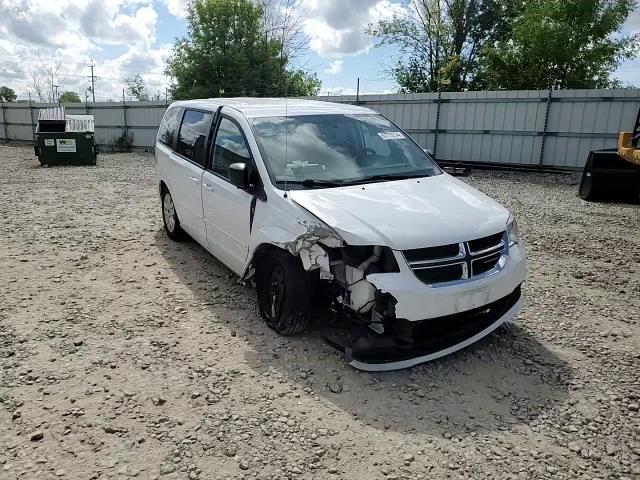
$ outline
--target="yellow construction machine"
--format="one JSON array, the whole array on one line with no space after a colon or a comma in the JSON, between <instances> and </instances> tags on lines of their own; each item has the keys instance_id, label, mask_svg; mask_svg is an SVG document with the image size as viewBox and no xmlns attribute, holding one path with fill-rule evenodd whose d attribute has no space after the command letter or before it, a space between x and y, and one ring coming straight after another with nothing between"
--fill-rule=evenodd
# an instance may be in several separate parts
<instances>
[{"instance_id":1,"label":"yellow construction machine","mask_svg":"<svg viewBox=\"0 0 640 480\"><path fill-rule=\"evenodd\" d=\"M640 202L640 110L632 132L620 132L618 140L618 148L590 152L584 168L579 194L582 199L590 201L629 201L635 203Z\"/></svg>"}]
</instances>

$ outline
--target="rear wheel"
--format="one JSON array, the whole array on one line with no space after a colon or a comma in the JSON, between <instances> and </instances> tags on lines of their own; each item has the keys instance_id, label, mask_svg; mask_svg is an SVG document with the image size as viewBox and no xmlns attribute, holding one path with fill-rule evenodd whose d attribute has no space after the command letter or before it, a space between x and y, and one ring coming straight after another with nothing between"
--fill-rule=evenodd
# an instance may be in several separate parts
<instances>
[{"instance_id":1,"label":"rear wheel","mask_svg":"<svg viewBox=\"0 0 640 480\"><path fill-rule=\"evenodd\" d=\"M168 190L165 189L162 196L162 201L163 221L165 229L169 237L174 240L180 240L184 237L184 233L180 225L180 222L177 215L172 197Z\"/></svg>"},{"instance_id":2,"label":"rear wheel","mask_svg":"<svg viewBox=\"0 0 640 480\"><path fill-rule=\"evenodd\" d=\"M287 252L275 248L261 253L256 266L256 284L259 310L261 315L269 326L278 333L284 335L293 335L305 331L312 323L311 309L312 305L312 287L315 283L313 274L304 270L299 260Z\"/></svg>"}]
</instances>

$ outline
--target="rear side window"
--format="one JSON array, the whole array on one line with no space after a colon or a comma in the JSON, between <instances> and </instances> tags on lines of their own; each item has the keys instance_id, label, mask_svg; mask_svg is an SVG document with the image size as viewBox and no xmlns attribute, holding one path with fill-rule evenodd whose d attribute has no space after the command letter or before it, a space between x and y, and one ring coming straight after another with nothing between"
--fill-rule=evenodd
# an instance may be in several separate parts
<instances>
[{"instance_id":1,"label":"rear side window","mask_svg":"<svg viewBox=\"0 0 640 480\"><path fill-rule=\"evenodd\" d=\"M231 163L244 163L251 166L251 156L246 142L239 127L233 122L226 118L223 118L220 123L216 137L213 164L213 171L224 178L228 178L228 168Z\"/></svg>"},{"instance_id":2,"label":"rear side window","mask_svg":"<svg viewBox=\"0 0 640 480\"><path fill-rule=\"evenodd\" d=\"M207 141L211 127L213 115L210 113L191 110L186 110L181 125L176 151L180 154L194 161L204 167L206 160Z\"/></svg>"},{"instance_id":3,"label":"rear side window","mask_svg":"<svg viewBox=\"0 0 640 480\"><path fill-rule=\"evenodd\" d=\"M173 148L179 125L182 109L178 107L173 107L166 112L163 118L158 131L158 140L162 143L172 148Z\"/></svg>"}]
</instances>

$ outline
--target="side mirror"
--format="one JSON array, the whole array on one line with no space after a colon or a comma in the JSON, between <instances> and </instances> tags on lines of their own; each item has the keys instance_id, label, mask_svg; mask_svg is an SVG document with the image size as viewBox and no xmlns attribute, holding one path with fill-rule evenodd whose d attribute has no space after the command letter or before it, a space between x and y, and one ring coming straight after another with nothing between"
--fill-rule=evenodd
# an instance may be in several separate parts
<instances>
[{"instance_id":1,"label":"side mirror","mask_svg":"<svg viewBox=\"0 0 640 480\"><path fill-rule=\"evenodd\" d=\"M241 189L245 189L249 187L248 169L246 163L231 163L228 168L229 179L232 184Z\"/></svg>"},{"instance_id":2,"label":"side mirror","mask_svg":"<svg viewBox=\"0 0 640 480\"><path fill-rule=\"evenodd\" d=\"M429 148L424 148L423 150L427 155L432 156L433 156L433 150Z\"/></svg>"}]
</instances>

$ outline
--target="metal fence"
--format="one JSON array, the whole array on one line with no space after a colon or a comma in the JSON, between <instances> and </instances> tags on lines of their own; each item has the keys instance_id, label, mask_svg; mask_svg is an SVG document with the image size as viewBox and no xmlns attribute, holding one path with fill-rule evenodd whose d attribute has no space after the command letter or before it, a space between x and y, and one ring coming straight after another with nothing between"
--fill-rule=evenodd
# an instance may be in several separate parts
<instances>
[{"instance_id":1,"label":"metal fence","mask_svg":"<svg viewBox=\"0 0 640 480\"><path fill-rule=\"evenodd\" d=\"M612 90L514 91L377 95L314 97L319 100L347 103L357 103L381 112L405 129L422 147L431 149L438 160L491 163L562 168L582 168L590 150L615 147L618 132L632 128L640 106L640 90L632 89ZM110 146L124 133L131 136L133 148L150 150L153 146L157 129L166 106L165 102L132 102L127 104L115 103L77 104L65 107L68 113L89 113L95 116L97 142L104 147ZM0 141L31 141L38 109L48 105L4 103L0 115Z\"/></svg>"},{"instance_id":2,"label":"metal fence","mask_svg":"<svg viewBox=\"0 0 640 480\"><path fill-rule=\"evenodd\" d=\"M640 90L634 89L614 90L513 91L512 91L379 95L324 97L319 99L348 103L358 103L383 113L407 131L422 147L432 149L437 160L496 163L578 169L583 167L590 150L616 147L618 132L632 129L640 106Z\"/></svg>"},{"instance_id":3,"label":"metal fence","mask_svg":"<svg viewBox=\"0 0 640 480\"><path fill-rule=\"evenodd\" d=\"M65 105L65 113L70 114L94 114L96 143L103 149L114 148L124 138L129 139L133 149L140 150L149 150L154 146L157 130L167 105L165 102L100 102L95 103ZM52 104L32 103L2 103L0 110L0 141L15 142L32 142L39 109L53 106Z\"/></svg>"}]
</instances>

